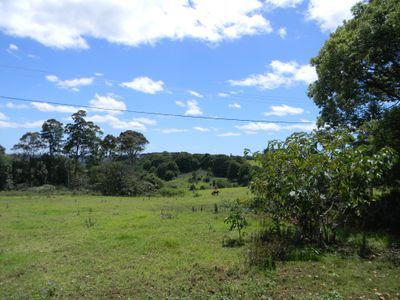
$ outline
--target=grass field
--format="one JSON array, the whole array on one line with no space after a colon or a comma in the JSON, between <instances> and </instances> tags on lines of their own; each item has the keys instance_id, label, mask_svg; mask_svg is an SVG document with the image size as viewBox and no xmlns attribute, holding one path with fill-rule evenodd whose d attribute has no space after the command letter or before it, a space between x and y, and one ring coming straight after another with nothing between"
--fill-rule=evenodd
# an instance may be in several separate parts
<instances>
[{"instance_id":1,"label":"grass field","mask_svg":"<svg viewBox=\"0 0 400 300\"><path fill-rule=\"evenodd\" d=\"M227 200L244 199L248 197L246 188L222 189L220 197L212 197L209 191L199 191L197 195L189 193L183 197L174 198L140 197L134 198L87 196L16 196L0 195L0 299L211 299L265 299L271 298L341 299L340 295L346 298L391 299L400 298L400 268L379 259L369 261L356 258L343 258L333 254L322 256L319 262L287 262L278 264L276 271L263 271L246 267L245 261L247 246L232 248L222 247L222 240L237 233L228 232L224 219L227 213L220 208L217 214L214 210L214 203L220 204ZM249 232L257 230L258 220L253 216L250 220Z\"/></svg>"}]
</instances>

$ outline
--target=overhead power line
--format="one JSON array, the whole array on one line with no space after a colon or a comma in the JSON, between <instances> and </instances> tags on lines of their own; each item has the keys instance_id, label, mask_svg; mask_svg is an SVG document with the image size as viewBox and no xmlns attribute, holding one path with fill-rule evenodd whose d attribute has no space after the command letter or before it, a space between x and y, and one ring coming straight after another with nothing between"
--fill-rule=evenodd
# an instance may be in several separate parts
<instances>
[{"instance_id":1,"label":"overhead power line","mask_svg":"<svg viewBox=\"0 0 400 300\"><path fill-rule=\"evenodd\" d=\"M296 98L287 97L270 95L261 95L248 93L244 94L239 92L234 94L227 92L222 94L228 95L225 97L218 96L218 93L214 93L207 91L205 95L204 94L205 99L215 99L217 98L235 101L241 101L258 103L271 104L279 104L283 101L290 102L303 102L304 100ZM59 77L62 76L81 77L85 75L74 74L70 73L61 73L43 69L39 69L27 67L11 65L4 64L0 64L0 69L6 69L18 71L22 71L45 74L51 74L55 75ZM168 87L169 90L184 94L187 94L191 90L190 88L174 87ZM125 81L102 77L98 77L97 80L105 81L116 84L121 84ZM23 77L31 77L27 74L24 74ZM20 76L23 74L18 74ZM34 75L32 74L32 78Z\"/></svg>"},{"instance_id":2,"label":"overhead power line","mask_svg":"<svg viewBox=\"0 0 400 300\"><path fill-rule=\"evenodd\" d=\"M264 123L287 124L310 124L315 123L310 121L280 121L264 120L250 119L230 118L224 117L202 116L197 116L167 113L148 111L142 111L123 109L117 109L85 105L81 105L71 104L55 101L48 101L24 98L5 96L0 95L0 99L4 99L16 101L20 102L39 103L72 107L78 108L82 108L107 111L122 112L149 115L163 116L184 118L191 119L200 119L220 121L228 121L245 122Z\"/></svg>"}]
</instances>

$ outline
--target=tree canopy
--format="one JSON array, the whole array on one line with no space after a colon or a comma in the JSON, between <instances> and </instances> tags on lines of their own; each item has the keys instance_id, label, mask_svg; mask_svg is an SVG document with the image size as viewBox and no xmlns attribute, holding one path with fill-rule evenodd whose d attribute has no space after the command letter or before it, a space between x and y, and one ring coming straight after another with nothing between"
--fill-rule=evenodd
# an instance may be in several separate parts
<instances>
[{"instance_id":1,"label":"tree canopy","mask_svg":"<svg viewBox=\"0 0 400 300\"><path fill-rule=\"evenodd\" d=\"M354 18L346 22L333 33L322 48L319 53L311 62L316 68L318 80L309 87L309 95L321 110L319 121L320 126L327 124L331 126L345 125L349 127L357 127L366 121L381 118L382 112L389 107L398 104L400 100L400 2L396 0L371 0L366 2L355 5L352 10Z\"/></svg>"}]
</instances>

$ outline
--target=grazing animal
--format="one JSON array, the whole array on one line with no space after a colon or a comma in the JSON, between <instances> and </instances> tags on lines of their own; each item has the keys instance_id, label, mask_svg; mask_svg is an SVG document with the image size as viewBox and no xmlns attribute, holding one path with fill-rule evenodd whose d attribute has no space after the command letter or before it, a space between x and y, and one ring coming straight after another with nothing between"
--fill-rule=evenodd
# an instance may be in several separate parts
<instances>
[{"instance_id":1,"label":"grazing animal","mask_svg":"<svg viewBox=\"0 0 400 300\"><path fill-rule=\"evenodd\" d=\"M213 196L218 196L219 194L219 190L215 190L210 194Z\"/></svg>"}]
</instances>

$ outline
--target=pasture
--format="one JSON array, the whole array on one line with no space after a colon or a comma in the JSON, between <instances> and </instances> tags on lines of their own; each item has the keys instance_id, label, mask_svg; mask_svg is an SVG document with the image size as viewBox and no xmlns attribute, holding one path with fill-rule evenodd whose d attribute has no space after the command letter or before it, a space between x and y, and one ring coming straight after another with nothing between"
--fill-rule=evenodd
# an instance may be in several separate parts
<instances>
[{"instance_id":1,"label":"pasture","mask_svg":"<svg viewBox=\"0 0 400 300\"><path fill-rule=\"evenodd\" d=\"M400 298L400 268L381 259L362 260L357 257L343 258L335 253L323 255L317 262L297 261L278 264L276 271L268 271L251 268L246 265L247 246L231 248L222 247L223 239L237 236L237 232L229 232L224 220L227 214L224 203L236 199L246 200L249 196L246 188L222 189L219 196L211 196L210 190L188 193L182 197L112 197L72 195L0 195L0 299L191 299L279 299L291 297L309 299L340 299L344 298L393 299ZM259 227L258 217L251 214L247 230L248 236Z\"/></svg>"}]
</instances>

